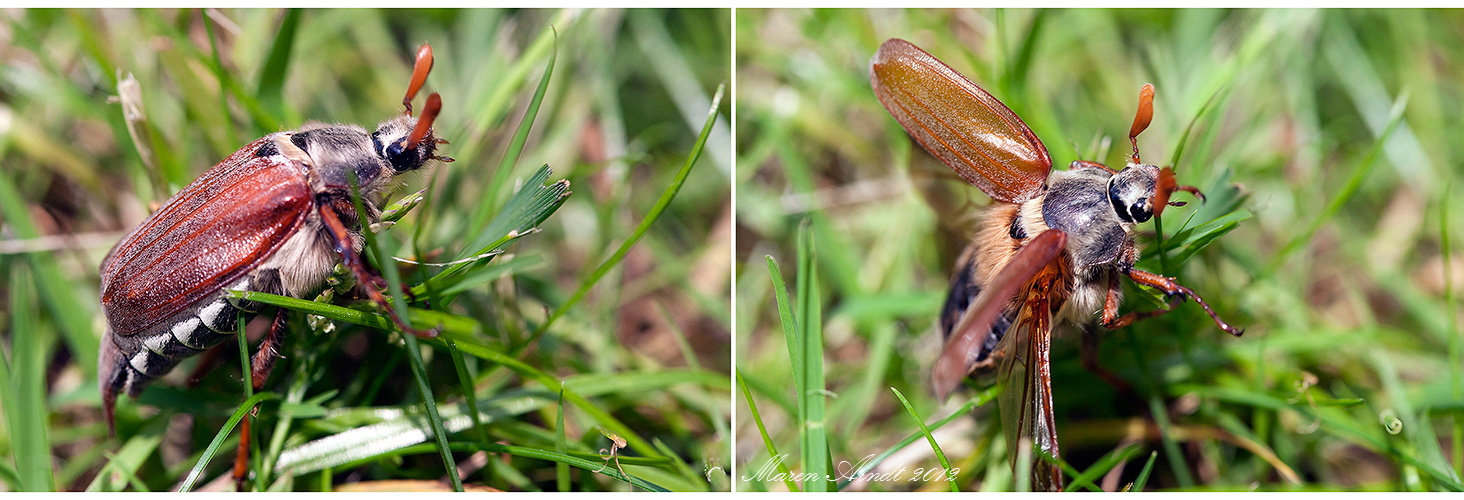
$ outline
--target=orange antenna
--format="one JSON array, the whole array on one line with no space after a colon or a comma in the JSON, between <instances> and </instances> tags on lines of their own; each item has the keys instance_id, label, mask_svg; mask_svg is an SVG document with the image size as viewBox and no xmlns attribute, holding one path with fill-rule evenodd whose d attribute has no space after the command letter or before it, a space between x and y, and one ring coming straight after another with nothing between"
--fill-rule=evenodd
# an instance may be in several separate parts
<instances>
[{"instance_id":1,"label":"orange antenna","mask_svg":"<svg viewBox=\"0 0 1464 500\"><path fill-rule=\"evenodd\" d=\"M405 114L409 116L412 114L412 107L411 102L424 84L426 79L432 68L434 61L430 44L424 43L419 49L415 61L409 86L402 102L406 109Z\"/></svg>"},{"instance_id":2,"label":"orange antenna","mask_svg":"<svg viewBox=\"0 0 1464 500\"><path fill-rule=\"evenodd\" d=\"M1147 83L1140 89L1139 104L1135 118L1130 130L1129 137L1132 147L1131 163L1140 164L1140 158L1136 139L1138 135L1148 128L1151 122L1153 114L1153 106L1154 88L1152 84Z\"/></svg>"},{"instance_id":3,"label":"orange antenna","mask_svg":"<svg viewBox=\"0 0 1464 500\"><path fill-rule=\"evenodd\" d=\"M425 137L440 111L441 107L441 100L438 94L434 92L428 96L423 113L409 137L405 146L409 150L415 147Z\"/></svg>"}]
</instances>

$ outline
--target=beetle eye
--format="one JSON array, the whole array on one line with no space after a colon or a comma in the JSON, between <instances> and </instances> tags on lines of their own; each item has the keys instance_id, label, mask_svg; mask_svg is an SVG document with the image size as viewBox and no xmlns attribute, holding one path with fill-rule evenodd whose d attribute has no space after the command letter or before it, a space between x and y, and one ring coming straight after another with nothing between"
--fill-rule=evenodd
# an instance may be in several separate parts
<instances>
[{"instance_id":1,"label":"beetle eye","mask_svg":"<svg viewBox=\"0 0 1464 500\"><path fill-rule=\"evenodd\" d=\"M410 151L406 150L404 146L405 139L388 144L384 151L386 157L396 171L410 170L416 168Z\"/></svg>"},{"instance_id":2,"label":"beetle eye","mask_svg":"<svg viewBox=\"0 0 1464 500\"><path fill-rule=\"evenodd\" d=\"M1152 211L1143 200L1132 203L1128 210L1133 221L1139 223L1145 222L1152 217Z\"/></svg>"}]
</instances>

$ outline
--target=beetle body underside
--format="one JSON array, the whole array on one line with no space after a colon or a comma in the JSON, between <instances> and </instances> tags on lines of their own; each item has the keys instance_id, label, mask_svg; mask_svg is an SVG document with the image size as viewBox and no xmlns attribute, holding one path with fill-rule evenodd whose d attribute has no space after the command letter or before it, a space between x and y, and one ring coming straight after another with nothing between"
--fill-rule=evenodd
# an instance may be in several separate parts
<instances>
[{"instance_id":1,"label":"beetle body underside","mask_svg":"<svg viewBox=\"0 0 1464 500\"><path fill-rule=\"evenodd\" d=\"M1103 169L1081 168L1072 170L1052 172L1044 190L1036 197L1019 204L996 202L989 208L973 241L958 258L940 320L943 339L949 340L952 330L966 309L992 279L1025 244L1042 232L1053 228L1062 230L1069 235L1064 252L1070 263L1071 276L1065 281L1070 282L1053 326L1092 323L1103 310L1112 274L1125 265L1133 265L1125 259L1135 255L1134 225L1117 217L1108 200L1106 186L1113 174ZM989 378L1000 363L991 355L1019 313L1023 298L1019 295L1008 305L970 357L973 363L972 374L983 380Z\"/></svg>"}]
</instances>

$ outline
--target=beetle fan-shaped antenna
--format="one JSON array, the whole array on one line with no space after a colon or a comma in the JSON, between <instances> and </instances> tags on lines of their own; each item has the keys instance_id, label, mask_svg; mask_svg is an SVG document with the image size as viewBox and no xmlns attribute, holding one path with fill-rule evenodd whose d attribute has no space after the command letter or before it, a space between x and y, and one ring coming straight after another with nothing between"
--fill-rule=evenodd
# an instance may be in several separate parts
<instances>
[{"instance_id":1,"label":"beetle fan-shaped antenna","mask_svg":"<svg viewBox=\"0 0 1464 500\"><path fill-rule=\"evenodd\" d=\"M427 99L422 116L418 120L412 132L409 136L405 145L408 150L415 148L418 144L427 134L440 111L441 107L441 100L439 95L434 92Z\"/></svg>"},{"instance_id":2,"label":"beetle fan-shaped antenna","mask_svg":"<svg viewBox=\"0 0 1464 500\"><path fill-rule=\"evenodd\" d=\"M434 60L430 44L424 43L419 49L415 61L410 82L407 90L402 102L405 108L405 115L412 116L412 106L411 102L424 84L426 79L432 68Z\"/></svg>"},{"instance_id":3,"label":"beetle fan-shaped antenna","mask_svg":"<svg viewBox=\"0 0 1464 500\"><path fill-rule=\"evenodd\" d=\"M1152 84L1146 83L1141 88L1140 92L1138 109L1129 133L1129 137L1132 148L1130 163L1135 165L1140 164L1140 157L1136 139L1138 135L1148 128L1153 116L1153 108L1154 88Z\"/></svg>"}]
</instances>

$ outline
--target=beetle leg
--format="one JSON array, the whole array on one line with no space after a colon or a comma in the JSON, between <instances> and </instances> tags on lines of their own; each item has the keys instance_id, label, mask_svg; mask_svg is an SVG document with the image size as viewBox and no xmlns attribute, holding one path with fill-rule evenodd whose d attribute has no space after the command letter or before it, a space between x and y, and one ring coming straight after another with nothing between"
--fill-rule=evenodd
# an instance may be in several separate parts
<instances>
[{"instance_id":1,"label":"beetle leg","mask_svg":"<svg viewBox=\"0 0 1464 500\"><path fill-rule=\"evenodd\" d=\"M240 422L240 434L238 451L236 455L236 460L233 472L236 487L236 491L245 491L247 475L248 474L249 446L251 432L251 428L252 415L247 415Z\"/></svg>"},{"instance_id":2,"label":"beetle leg","mask_svg":"<svg viewBox=\"0 0 1464 500\"><path fill-rule=\"evenodd\" d=\"M1177 185L1174 190L1187 192L1198 198L1202 203L1207 200L1200 190L1193 186L1185 185ZM1171 206L1175 203L1182 203L1174 206L1183 206L1182 202L1171 202Z\"/></svg>"},{"instance_id":3,"label":"beetle leg","mask_svg":"<svg viewBox=\"0 0 1464 500\"><path fill-rule=\"evenodd\" d=\"M267 380L273 367L279 357L279 347L286 330L287 309L277 308L277 312L268 333L261 342L251 361L252 379L252 385L257 392Z\"/></svg>"},{"instance_id":4,"label":"beetle leg","mask_svg":"<svg viewBox=\"0 0 1464 500\"><path fill-rule=\"evenodd\" d=\"M269 330L251 360L251 384L255 392L259 391L267 380L272 369L279 356L279 346L286 329L287 309L278 308ZM251 421L257 413L257 406L241 423L241 433L234 471L237 491L243 491L248 473L248 464Z\"/></svg>"},{"instance_id":5,"label":"beetle leg","mask_svg":"<svg viewBox=\"0 0 1464 500\"><path fill-rule=\"evenodd\" d=\"M1110 325L1114 323L1118 320L1118 314L1121 298L1121 285L1118 273L1109 271L1109 283L1102 315L1102 325L1111 329Z\"/></svg>"},{"instance_id":6,"label":"beetle leg","mask_svg":"<svg viewBox=\"0 0 1464 500\"><path fill-rule=\"evenodd\" d=\"M1172 278L1167 277L1132 268L1124 271L1128 277L1137 283L1164 291L1172 299L1168 308L1141 313L1133 312L1117 319L1114 326L1108 326L1114 328L1125 326L1136 320L1159 315L1166 313L1181 301L1188 298L1197 302L1221 329L1235 336L1243 335L1244 330L1233 326L1223 321L1199 295L1192 290L1179 284Z\"/></svg>"},{"instance_id":7,"label":"beetle leg","mask_svg":"<svg viewBox=\"0 0 1464 500\"><path fill-rule=\"evenodd\" d=\"M1084 369L1096 375L1110 385L1121 394L1133 394L1131 386L1116 374L1103 367L1099 361L1100 332L1090 323L1084 323L1082 327L1081 363Z\"/></svg>"},{"instance_id":8,"label":"beetle leg","mask_svg":"<svg viewBox=\"0 0 1464 500\"><path fill-rule=\"evenodd\" d=\"M353 272L368 295L392 320L403 331L422 337L429 338L436 337L437 333L435 329L424 330L413 328L399 317L379 288L375 285L377 277L366 269L360 254L354 249L349 232L329 205L323 203L319 210L322 220L335 243L335 248L340 255L345 266Z\"/></svg>"}]
</instances>

